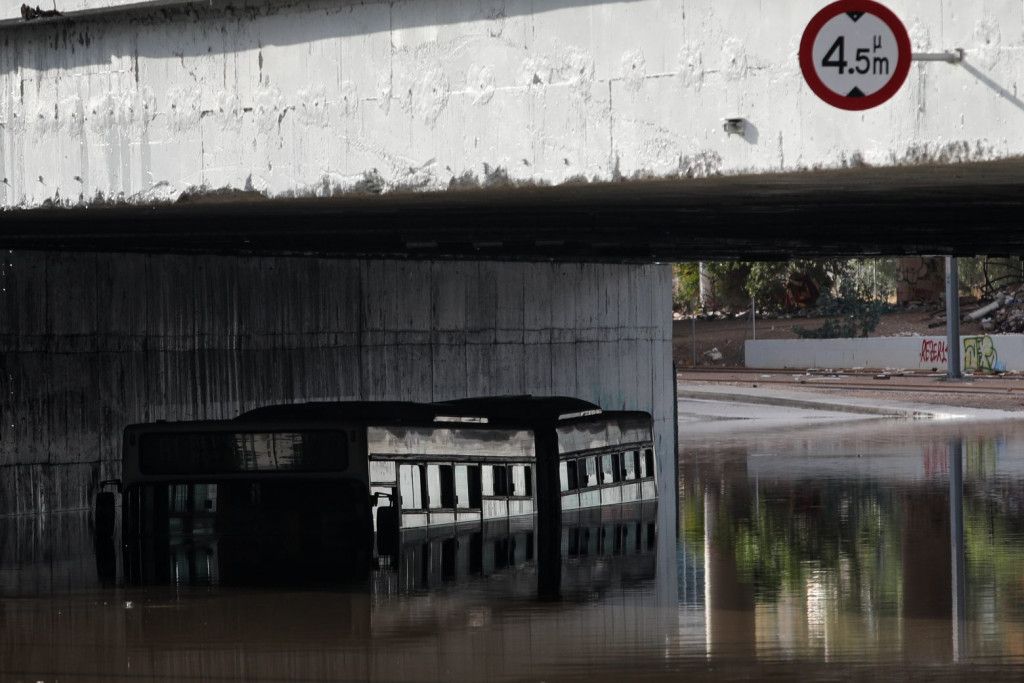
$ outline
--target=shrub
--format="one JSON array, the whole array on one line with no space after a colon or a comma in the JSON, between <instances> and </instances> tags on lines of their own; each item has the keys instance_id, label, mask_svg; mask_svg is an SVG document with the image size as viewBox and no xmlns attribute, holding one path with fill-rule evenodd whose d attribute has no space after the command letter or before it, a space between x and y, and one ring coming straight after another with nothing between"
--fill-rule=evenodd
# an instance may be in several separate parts
<instances>
[{"instance_id":1,"label":"shrub","mask_svg":"<svg viewBox=\"0 0 1024 683\"><path fill-rule=\"evenodd\" d=\"M794 333L803 338L839 338L866 337L877 328L882 314L890 308L886 303L870 299L854 282L852 278L841 280L838 295L834 295L830 292L824 292L818 302L818 309L821 315L827 319L820 327L810 329L794 326Z\"/></svg>"}]
</instances>

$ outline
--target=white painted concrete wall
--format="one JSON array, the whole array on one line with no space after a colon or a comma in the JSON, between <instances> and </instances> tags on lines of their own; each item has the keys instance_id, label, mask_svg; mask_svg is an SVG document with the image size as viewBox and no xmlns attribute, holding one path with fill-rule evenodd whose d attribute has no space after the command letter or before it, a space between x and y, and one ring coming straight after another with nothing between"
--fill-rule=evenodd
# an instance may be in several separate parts
<instances>
[{"instance_id":1,"label":"white painted concrete wall","mask_svg":"<svg viewBox=\"0 0 1024 683\"><path fill-rule=\"evenodd\" d=\"M947 368L947 346L945 337L931 336L906 336L839 339L748 340L745 343L745 363L747 367L772 369L835 368L876 368L942 370ZM961 369L965 371L981 371L1001 368L1010 371L1024 371L1024 335L1017 334L961 336Z\"/></svg>"},{"instance_id":2,"label":"white painted concrete wall","mask_svg":"<svg viewBox=\"0 0 1024 683\"><path fill-rule=\"evenodd\" d=\"M821 2L752 3L747 0L639 0L619 2L504 0L401 0L360 3L305 0L230 6L209 3L79 17L72 23L39 21L0 28L0 206L37 206L48 201L78 203L102 197L139 201L173 198L190 186L249 188L274 195L339 193L367 180L372 187L442 189L454 181L519 180L557 184L573 178L667 177L841 166L988 159L1024 153L1024 137L1018 135L1024 102L1013 93L1024 75L1024 7L1020 2L896 0L887 3L905 20L918 50L967 49L964 65L917 64L902 91L890 103L866 113L840 112L819 101L804 84L796 62L802 28ZM744 138L724 134L720 119L733 113L749 119L752 131ZM8 0L2 16L15 12Z\"/></svg>"}]
</instances>

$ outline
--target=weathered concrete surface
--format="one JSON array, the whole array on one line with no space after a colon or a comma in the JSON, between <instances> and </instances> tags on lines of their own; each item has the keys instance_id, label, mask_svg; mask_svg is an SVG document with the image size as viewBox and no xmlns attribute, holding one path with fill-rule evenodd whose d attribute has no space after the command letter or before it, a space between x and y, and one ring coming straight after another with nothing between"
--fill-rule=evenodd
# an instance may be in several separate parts
<instances>
[{"instance_id":1,"label":"weathered concrete surface","mask_svg":"<svg viewBox=\"0 0 1024 683\"><path fill-rule=\"evenodd\" d=\"M45 595L55 592L75 592L92 589L97 585L98 578L93 539L91 514L85 511L41 515L0 517L0 589L5 597Z\"/></svg>"},{"instance_id":2,"label":"weathered concrete surface","mask_svg":"<svg viewBox=\"0 0 1024 683\"><path fill-rule=\"evenodd\" d=\"M927 0L893 0L889 4L908 25L916 50L966 49L963 65L917 64L901 92L889 104L861 114L842 113L817 100L801 80L796 54L801 31L816 7L802 2L753 7L747 2L706 0L534 3L528 0L409 0L358 4L307 0L233 5L218 2L79 17L73 21L40 20L3 28L0 74L0 206L39 206L46 202L89 202L99 197L146 202L177 197L189 187L250 189L273 196L328 194L346 190L429 189L513 182L548 183L640 177L692 177L712 174L993 159L1024 153L1024 138L1016 134L1024 102L1014 93L1024 71L1024 6L1011 2L937 3ZM745 137L725 135L721 119L736 115L750 122Z\"/></svg>"},{"instance_id":3,"label":"weathered concrete surface","mask_svg":"<svg viewBox=\"0 0 1024 683\"><path fill-rule=\"evenodd\" d=\"M998 244L1002 254L1024 254L1024 232L1019 229L1024 207L1024 158L960 164L836 169L827 171L715 176L706 178L608 182L537 187L466 188L435 192L348 193L331 197L267 198L255 192L198 194L185 201L161 204L115 203L5 211L0 222L0 249L235 253L275 255L302 254L391 257L635 262L857 256L882 253L977 254L980 244Z\"/></svg>"},{"instance_id":4,"label":"weathered concrete surface","mask_svg":"<svg viewBox=\"0 0 1024 683\"><path fill-rule=\"evenodd\" d=\"M55 18L52 12L59 12L59 16L65 18L102 14L135 9L152 9L175 5L187 4L190 0L64 0L34 1L28 2L21 0L0 0L0 26L21 24L26 21L47 21Z\"/></svg>"},{"instance_id":5,"label":"weathered concrete surface","mask_svg":"<svg viewBox=\"0 0 1024 683\"><path fill-rule=\"evenodd\" d=\"M329 259L119 255L16 252L3 255L0 279L0 514L88 507L99 480L118 475L121 429L131 421L224 418L272 402L341 399L439 400L485 394L562 393L596 401L605 407L649 409L656 416L661 452L671 453L672 390L669 268L665 266L522 264L485 262L342 261ZM665 481L672 481L671 456L661 460Z\"/></svg>"}]
</instances>

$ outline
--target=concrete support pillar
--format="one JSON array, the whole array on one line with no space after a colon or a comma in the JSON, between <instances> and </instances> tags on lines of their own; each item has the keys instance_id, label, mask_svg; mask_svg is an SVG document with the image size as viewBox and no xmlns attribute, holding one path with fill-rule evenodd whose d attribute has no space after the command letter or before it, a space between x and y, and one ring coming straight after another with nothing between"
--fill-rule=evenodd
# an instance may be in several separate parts
<instances>
[{"instance_id":1,"label":"concrete support pillar","mask_svg":"<svg viewBox=\"0 0 1024 683\"><path fill-rule=\"evenodd\" d=\"M551 600L559 598L561 594L561 512L558 449L557 439L548 431L544 431L536 444L537 453L546 453L549 457L539 458L536 466L538 499L536 519L537 539L538 594L541 598Z\"/></svg>"},{"instance_id":2,"label":"concrete support pillar","mask_svg":"<svg viewBox=\"0 0 1024 683\"><path fill-rule=\"evenodd\" d=\"M6 388L0 395L0 514L90 508L99 481L120 475L120 437L125 424L142 421L229 418L254 407L278 402L349 399L430 401L491 394L563 394L591 400L609 408L650 410L655 418L661 482L672 491L671 269L666 265L633 265L319 259L315 258L92 254L17 252L9 254L4 296L0 298L0 328L7 334L0 358Z\"/></svg>"},{"instance_id":3,"label":"concrete support pillar","mask_svg":"<svg viewBox=\"0 0 1024 683\"><path fill-rule=\"evenodd\" d=\"M714 278L709 271L705 262L699 262L699 278L698 282L699 288L699 305L702 310L712 310L718 307L715 298Z\"/></svg>"},{"instance_id":4,"label":"concrete support pillar","mask_svg":"<svg viewBox=\"0 0 1024 683\"><path fill-rule=\"evenodd\" d=\"M897 303L904 304L912 302L939 303L943 293L943 270L941 257L916 256L900 257L897 262L897 276L896 289Z\"/></svg>"}]
</instances>

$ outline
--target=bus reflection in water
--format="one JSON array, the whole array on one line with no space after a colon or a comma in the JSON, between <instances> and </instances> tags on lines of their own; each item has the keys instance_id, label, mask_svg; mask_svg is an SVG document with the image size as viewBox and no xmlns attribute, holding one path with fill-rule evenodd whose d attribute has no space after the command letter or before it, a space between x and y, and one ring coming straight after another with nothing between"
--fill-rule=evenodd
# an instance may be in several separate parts
<instances>
[{"instance_id":1,"label":"bus reflection in water","mask_svg":"<svg viewBox=\"0 0 1024 683\"><path fill-rule=\"evenodd\" d=\"M427 588L467 577L536 566L538 585L558 586L582 565L579 558L650 556L654 541L655 462L650 415L633 411L603 411L593 404L571 398L499 397L426 404L383 402L308 403L260 408L233 420L132 425L126 429L122 479L113 483L121 493L125 578L131 582L225 583L294 581L371 581L384 592ZM97 501L97 533L102 538L113 534L113 494L104 492Z\"/></svg>"},{"instance_id":2,"label":"bus reflection in water","mask_svg":"<svg viewBox=\"0 0 1024 683\"><path fill-rule=\"evenodd\" d=\"M472 588L475 579L489 579L480 583L480 589L495 590L494 578L502 578L501 592L528 598L536 593L537 574L546 570L537 554L537 536L533 519L527 518L513 522L477 527L455 526L426 533L403 534L396 556L386 556L374 565L354 555L335 554L321 549L310 552L275 539L276 553L257 554L247 549L247 543L232 543L234 539L214 536L173 539L162 546L167 552L135 554L134 582L200 585L277 584L316 581L367 586L377 595L394 595L449 588ZM560 554L562 596L587 597L602 589L655 578L655 506L639 503L609 512L590 510L572 515L562 524Z\"/></svg>"}]
</instances>

